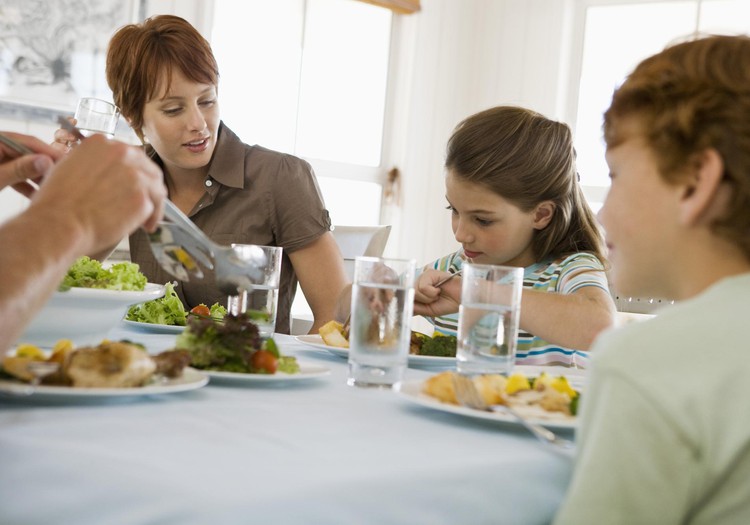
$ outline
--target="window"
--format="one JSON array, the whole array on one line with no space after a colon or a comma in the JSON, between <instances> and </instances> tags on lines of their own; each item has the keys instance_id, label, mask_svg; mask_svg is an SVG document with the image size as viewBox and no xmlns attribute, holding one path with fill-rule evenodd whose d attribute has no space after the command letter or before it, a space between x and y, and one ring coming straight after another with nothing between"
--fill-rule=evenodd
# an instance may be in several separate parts
<instances>
[{"instance_id":1,"label":"window","mask_svg":"<svg viewBox=\"0 0 750 525\"><path fill-rule=\"evenodd\" d=\"M219 89L223 119L244 141L301 156L313 164L334 224L379 224L382 187L381 153L390 45L391 11L351 0L248 0L239 3L233 0L216 0L211 43L219 64L221 77Z\"/></svg>"},{"instance_id":2,"label":"window","mask_svg":"<svg viewBox=\"0 0 750 525\"><path fill-rule=\"evenodd\" d=\"M581 69L575 126L578 167L582 182L592 206L598 207L602 202L608 182L608 169L604 160L604 145L602 137L602 116L609 104L614 89L641 60L661 50L672 41L688 36L695 32L707 33L737 34L750 32L750 3L745 0L690 0L670 1L624 0L616 3L600 0L585 0L578 3L583 10L586 25L582 35Z\"/></svg>"}]
</instances>

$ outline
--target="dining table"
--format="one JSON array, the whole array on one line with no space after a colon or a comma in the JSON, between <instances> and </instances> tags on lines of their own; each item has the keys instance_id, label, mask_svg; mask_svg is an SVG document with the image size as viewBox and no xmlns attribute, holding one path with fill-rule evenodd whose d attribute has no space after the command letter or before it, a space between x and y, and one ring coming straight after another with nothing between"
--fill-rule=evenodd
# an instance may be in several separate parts
<instances>
[{"instance_id":1,"label":"dining table","mask_svg":"<svg viewBox=\"0 0 750 525\"><path fill-rule=\"evenodd\" d=\"M571 458L543 445L515 422L468 417L416 404L395 390L356 387L347 385L347 360L289 335L273 336L283 354L296 357L300 365L324 371L296 381L211 378L206 386L189 391L121 397L51 396L0 394L0 525L167 524L194 525L217 524L549 524L563 498L571 475ZM107 338L141 343L151 354L173 348L177 334L157 332L120 323ZM434 368L407 368L403 381L419 382L440 371Z\"/></svg>"}]
</instances>

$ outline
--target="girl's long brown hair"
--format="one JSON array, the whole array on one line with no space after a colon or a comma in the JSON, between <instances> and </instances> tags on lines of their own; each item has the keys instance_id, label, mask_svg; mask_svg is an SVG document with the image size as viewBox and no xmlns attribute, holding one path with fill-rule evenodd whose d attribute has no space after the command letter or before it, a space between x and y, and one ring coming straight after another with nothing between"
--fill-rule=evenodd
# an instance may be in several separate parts
<instances>
[{"instance_id":1,"label":"girl's long brown hair","mask_svg":"<svg viewBox=\"0 0 750 525\"><path fill-rule=\"evenodd\" d=\"M527 212L532 210L542 201L552 201L555 207L552 219L544 229L535 231L532 241L532 248L537 261L559 257L578 252L591 252L604 262L605 254L604 240L596 218L585 200L578 179L571 131L567 125L549 119L538 113L521 107L499 106L478 113L467 118L457 126L448 142L445 166L455 175L468 181L482 185Z\"/></svg>"}]
</instances>

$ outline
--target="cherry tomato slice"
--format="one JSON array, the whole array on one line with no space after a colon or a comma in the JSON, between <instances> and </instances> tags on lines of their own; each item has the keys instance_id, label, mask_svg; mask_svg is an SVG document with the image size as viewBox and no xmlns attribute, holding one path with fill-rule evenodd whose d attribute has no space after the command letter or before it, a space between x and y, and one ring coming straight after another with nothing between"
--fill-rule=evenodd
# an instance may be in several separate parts
<instances>
[{"instance_id":1,"label":"cherry tomato slice","mask_svg":"<svg viewBox=\"0 0 750 525\"><path fill-rule=\"evenodd\" d=\"M262 370L270 374L275 374L277 367L277 358L270 352L266 350L258 350L251 356L251 367L257 370Z\"/></svg>"},{"instance_id":2,"label":"cherry tomato slice","mask_svg":"<svg viewBox=\"0 0 750 525\"><path fill-rule=\"evenodd\" d=\"M191 314L203 317L209 317L210 315L210 310L207 306L203 304L199 304L190 310Z\"/></svg>"}]
</instances>

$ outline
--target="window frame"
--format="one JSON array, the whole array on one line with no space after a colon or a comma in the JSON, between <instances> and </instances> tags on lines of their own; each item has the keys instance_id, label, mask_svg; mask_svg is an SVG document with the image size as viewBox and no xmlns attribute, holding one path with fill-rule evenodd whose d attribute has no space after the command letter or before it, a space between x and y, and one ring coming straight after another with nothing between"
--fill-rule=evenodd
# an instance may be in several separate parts
<instances>
[{"instance_id":1,"label":"window frame","mask_svg":"<svg viewBox=\"0 0 750 525\"><path fill-rule=\"evenodd\" d=\"M685 2L685 0L573 0L568 22L569 46L568 50L569 64L567 81L562 88L564 93L563 97L564 103L563 113L565 121L569 124L575 137L577 134L578 120L578 109L584 50L587 13L590 7L598 7L612 5L625 5L671 3ZM585 197L595 210L603 203L609 188L609 184L605 185L581 185ZM687 0L696 2L699 8L700 0Z\"/></svg>"}]
</instances>

